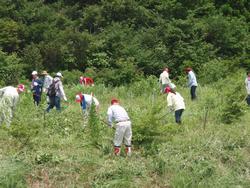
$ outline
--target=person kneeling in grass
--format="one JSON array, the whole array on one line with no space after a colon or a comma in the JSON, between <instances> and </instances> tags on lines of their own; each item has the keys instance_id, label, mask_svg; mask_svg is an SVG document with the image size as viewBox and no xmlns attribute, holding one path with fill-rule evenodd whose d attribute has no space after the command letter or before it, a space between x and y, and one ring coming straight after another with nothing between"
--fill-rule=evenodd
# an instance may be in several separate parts
<instances>
[{"instance_id":1,"label":"person kneeling in grass","mask_svg":"<svg viewBox=\"0 0 250 188\"><path fill-rule=\"evenodd\" d=\"M177 92L170 88L171 87L166 87L165 92L165 93L169 94L167 96L167 102L168 106L170 109L170 110L175 112L175 119L176 123L181 124L181 118L182 114L185 109L185 105L183 97Z\"/></svg>"},{"instance_id":2,"label":"person kneeling in grass","mask_svg":"<svg viewBox=\"0 0 250 188\"><path fill-rule=\"evenodd\" d=\"M12 117L13 119L15 109L18 101L19 99L19 94L23 92L25 88L23 84L19 84L17 88L10 86L5 87L1 89L0 90L0 125L5 121L6 121L6 125L9 127L11 123Z\"/></svg>"}]
</instances>

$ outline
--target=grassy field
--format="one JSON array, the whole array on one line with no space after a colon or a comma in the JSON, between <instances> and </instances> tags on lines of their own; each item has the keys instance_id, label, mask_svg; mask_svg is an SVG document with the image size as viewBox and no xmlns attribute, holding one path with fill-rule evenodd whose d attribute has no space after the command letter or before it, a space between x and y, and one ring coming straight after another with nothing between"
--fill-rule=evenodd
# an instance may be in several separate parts
<instances>
[{"instance_id":1,"label":"grassy field","mask_svg":"<svg viewBox=\"0 0 250 188\"><path fill-rule=\"evenodd\" d=\"M22 94L11 128L0 127L0 187L91 187L143 187L147 188L158 187L234 187L241 188L250 186L250 109L245 107L245 103L240 104L244 110L244 114L238 120L231 124L222 124L220 120L223 112L223 103L226 97L210 86L198 88L198 101L191 102L188 88L178 86L178 91L184 96L187 107L183 116L183 122L181 126L175 124L173 114L169 113L166 104L166 96L159 93L158 85L152 77L147 80L141 81L129 86L122 86L118 88L108 88L100 85L90 88L83 88L79 86L66 86L65 90L70 103L62 103L63 109L60 114L54 110L44 116L45 100L38 109L32 104L31 93ZM133 155L127 159L123 151L121 157L114 157L112 143L114 130L110 129L100 120L106 118L106 112L112 97L120 98L121 103L127 110L132 120L133 134ZM74 102L74 95L80 91L87 93L93 92L100 102L101 106L99 115L92 114L88 122L83 121L79 105Z\"/></svg>"}]
</instances>

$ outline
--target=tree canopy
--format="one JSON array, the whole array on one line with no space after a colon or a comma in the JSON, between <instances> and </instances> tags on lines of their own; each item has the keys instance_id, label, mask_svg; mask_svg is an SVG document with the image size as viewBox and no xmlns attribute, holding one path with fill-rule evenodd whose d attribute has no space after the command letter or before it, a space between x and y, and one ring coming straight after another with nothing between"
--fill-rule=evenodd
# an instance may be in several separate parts
<instances>
[{"instance_id":1,"label":"tree canopy","mask_svg":"<svg viewBox=\"0 0 250 188\"><path fill-rule=\"evenodd\" d=\"M250 69L250 36L249 32L250 8L250 0L228 0L197 0L193 1L181 0L170 0L166 1L152 0L46 0L7 0L0 2L0 47L1 57L0 68L7 63L19 64L14 69L26 67L24 73L27 77L33 69L41 70L45 69L50 72L79 70L83 72L91 69L94 75L105 83L115 85L128 83L141 76L152 75L158 75L165 66L170 67L172 77L177 77L182 73L185 66L192 66L198 72L202 71L206 64L212 62L220 63L226 60L233 60L235 67L242 66ZM0 78L10 75L1 69ZM16 62L6 62L7 57ZM13 80L13 84L17 82L18 77ZM5 78L9 84L10 78Z\"/></svg>"}]
</instances>

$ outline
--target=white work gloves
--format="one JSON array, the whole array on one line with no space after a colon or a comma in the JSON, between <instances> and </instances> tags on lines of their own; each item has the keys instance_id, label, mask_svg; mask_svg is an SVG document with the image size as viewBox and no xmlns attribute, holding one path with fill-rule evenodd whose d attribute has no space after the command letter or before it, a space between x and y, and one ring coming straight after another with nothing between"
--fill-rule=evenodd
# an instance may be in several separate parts
<instances>
[{"instance_id":1,"label":"white work gloves","mask_svg":"<svg viewBox=\"0 0 250 188\"><path fill-rule=\"evenodd\" d=\"M63 99L65 99L63 100L67 102L67 99L65 95Z\"/></svg>"}]
</instances>

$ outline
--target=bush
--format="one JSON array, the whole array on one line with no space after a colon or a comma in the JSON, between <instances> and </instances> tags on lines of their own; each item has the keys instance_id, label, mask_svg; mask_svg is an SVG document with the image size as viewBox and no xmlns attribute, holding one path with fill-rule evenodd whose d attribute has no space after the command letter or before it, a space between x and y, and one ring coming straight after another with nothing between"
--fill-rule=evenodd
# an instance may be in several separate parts
<instances>
[{"instance_id":1,"label":"bush","mask_svg":"<svg viewBox=\"0 0 250 188\"><path fill-rule=\"evenodd\" d=\"M82 72L78 70L74 70L70 71L67 70L62 72L64 78L63 79L63 83L66 84L72 84L70 85L74 84L78 84L79 82L80 75L81 77L83 74Z\"/></svg>"},{"instance_id":2,"label":"bush","mask_svg":"<svg viewBox=\"0 0 250 188\"><path fill-rule=\"evenodd\" d=\"M21 59L18 58L16 54L7 55L7 54L0 50L0 81L1 79L0 84L3 85L8 85L17 84L19 79L23 72L23 65L19 62L21 62Z\"/></svg>"},{"instance_id":3,"label":"bush","mask_svg":"<svg viewBox=\"0 0 250 188\"><path fill-rule=\"evenodd\" d=\"M237 65L238 62L234 60L235 61L229 60L223 60L215 59L213 60L202 65L202 66L199 71L199 78L201 82L201 83L206 84L214 83L218 81L222 78L223 78L227 77L230 73L234 72L238 69L236 65Z\"/></svg>"}]
</instances>

